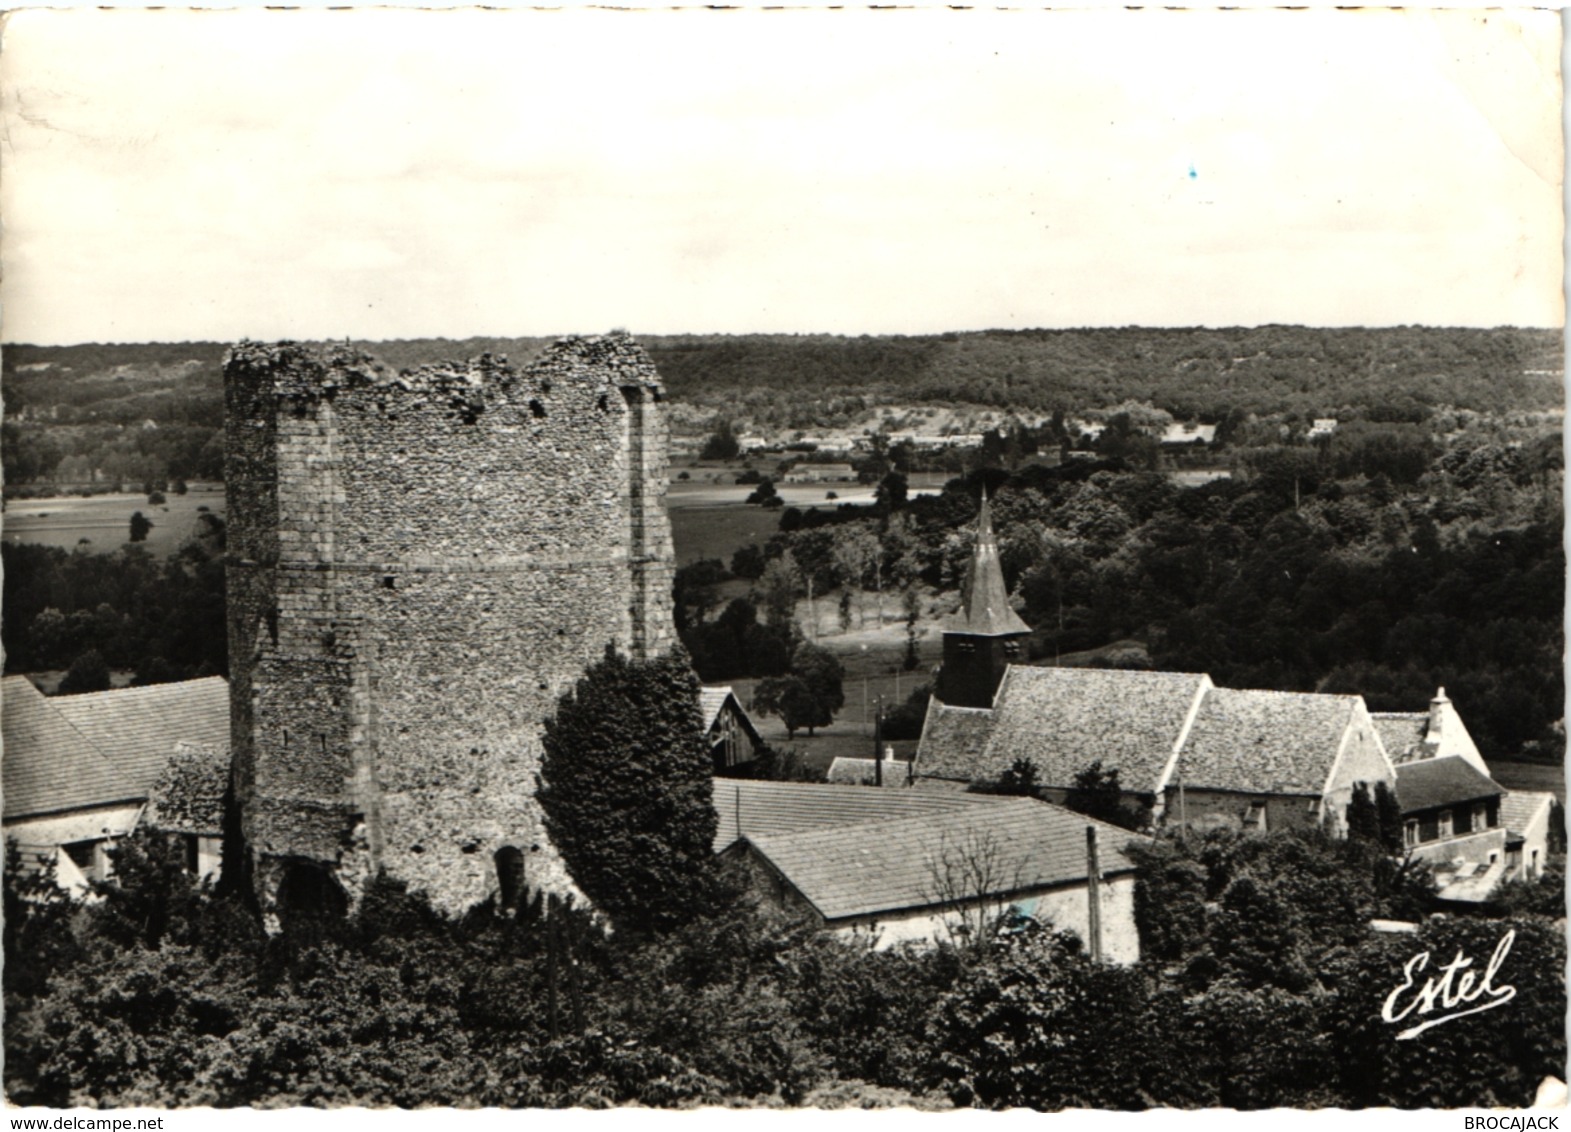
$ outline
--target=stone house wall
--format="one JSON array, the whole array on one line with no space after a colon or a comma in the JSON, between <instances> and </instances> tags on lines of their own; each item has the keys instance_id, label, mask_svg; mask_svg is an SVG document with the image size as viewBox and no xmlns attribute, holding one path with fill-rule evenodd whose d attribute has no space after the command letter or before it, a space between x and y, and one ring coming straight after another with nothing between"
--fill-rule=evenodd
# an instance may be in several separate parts
<instances>
[{"instance_id":1,"label":"stone house wall","mask_svg":"<svg viewBox=\"0 0 1571 1132\"><path fill-rule=\"evenodd\" d=\"M566 870L549 844L534 797L542 727L556 701L610 645L637 658L662 654L675 640L669 605L673 553L664 507L666 439L659 380L645 353L626 335L563 339L520 370L491 357L394 376L354 351L243 343L226 364L229 617L234 779L252 881L268 911L289 868L314 867L339 882L352 904L362 883L382 868L447 911L462 911L496 890L496 851L511 845L524 853L529 886L569 892Z\"/></svg>"}]
</instances>

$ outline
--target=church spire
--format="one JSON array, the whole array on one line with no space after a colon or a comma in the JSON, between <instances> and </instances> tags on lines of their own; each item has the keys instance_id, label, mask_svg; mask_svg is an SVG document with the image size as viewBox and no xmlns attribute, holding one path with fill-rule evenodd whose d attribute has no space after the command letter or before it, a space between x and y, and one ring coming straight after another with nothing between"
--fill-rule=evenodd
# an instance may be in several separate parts
<instances>
[{"instance_id":1,"label":"church spire","mask_svg":"<svg viewBox=\"0 0 1571 1132\"><path fill-rule=\"evenodd\" d=\"M984 485L981 498L973 555L961 587L961 609L958 617L946 628L946 632L983 636L1000 636L1029 633L1030 629L1010 607L999 560L996 536L992 528L990 502Z\"/></svg>"}]
</instances>

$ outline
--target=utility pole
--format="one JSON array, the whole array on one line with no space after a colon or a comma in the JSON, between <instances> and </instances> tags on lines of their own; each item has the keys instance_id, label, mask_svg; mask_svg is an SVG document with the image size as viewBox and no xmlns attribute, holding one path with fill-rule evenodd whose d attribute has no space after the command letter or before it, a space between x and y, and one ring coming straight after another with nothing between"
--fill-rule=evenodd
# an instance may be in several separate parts
<instances>
[{"instance_id":1,"label":"utility pole","mask_svg":"<svg viewBox=\"0 0 1571 1132\"><path fill-rule=\"evenodd\" d=\"M1087 824L1086 830L1088 921L1088 930L1091 961L1100 963L1102 956L1102 943L1100 903L1101 883L1098 855L1097 828L1093 825Z\"/></svg>"},{"instance_id":2,"label":"utility pole","mask_svg":"<svg viewBox=\"0 0 1571 1132\"><path fill-rule=\"evenodd\" d=\"M879 787L883 787L883 752L881 732L882 714L881 696L876 702L876 711L874 725L874 735L875 785Z\"/></svg>"},{"instance_id":3,"label":"utility pole","mask_svg":"<svg viewBox=\"0 0 1571 1132\"><path fill-rule=\"evenodd\" d=\"M867 670L868 656L868 645L864 643L860 646L864 657L863 690L863 721L865 726L869 721L869 679Z\"/></svg>"}]
</instances>

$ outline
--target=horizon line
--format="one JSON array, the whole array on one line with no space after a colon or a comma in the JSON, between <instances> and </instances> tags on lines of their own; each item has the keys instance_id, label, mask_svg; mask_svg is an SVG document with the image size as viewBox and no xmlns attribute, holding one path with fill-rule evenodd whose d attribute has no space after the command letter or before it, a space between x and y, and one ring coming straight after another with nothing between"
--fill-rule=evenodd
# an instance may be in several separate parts
<instances>
[{"instance_id":1,"label":"horizon line","mask_svg":"<svg viewBox=\"0 0 1571 1132\"><path fill-rule=\"evenodd\" d=\"M863 339L917 339L964 335L1107 332L1111 331L1216 332L1285 329L1317 331L1372 331L1393 330L1565 332L1565 325L1539 326L1504 323L1491 326L1411 322L1382 324L1320 324L1268 322L1253 324L1110 324L1058 326L955 328L917 332L856 332L811 330L683 331L638 332L617 326L594 332L502 333L481 331L464 334L421 334L397 337L372 337L367 335L268 337L155 338L136 340L81 340L68 342L0 341L0 351L19 348L58 349L88 346L136 346L228 344L242 341L319 343L342 342L390 343L430 341L460 341L479 338L520 339L533 338L555 340L623 332L638 340L668 338L775 338L783 337Z\"/></svg>"}]
</instances>

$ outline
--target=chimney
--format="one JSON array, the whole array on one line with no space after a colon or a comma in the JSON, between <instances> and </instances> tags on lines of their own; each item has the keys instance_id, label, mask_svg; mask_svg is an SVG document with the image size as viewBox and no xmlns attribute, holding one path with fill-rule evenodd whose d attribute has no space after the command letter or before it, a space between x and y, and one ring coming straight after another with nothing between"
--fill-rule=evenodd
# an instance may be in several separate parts
<instances>
[{"instance_id":1,"label":"chimney","mask_svg":"<svg viewBox=\"0 0 1571 1132\"><path fill-rule=\"evenodd\" d=\"M1428 725L1426 741L1433 743L1438 743L1444 731L1444 718L1451 701L1447 698L1444 687L1440 686L1437 690L1435 697L1430 702Z\"/></svg>"}]
</instances>

